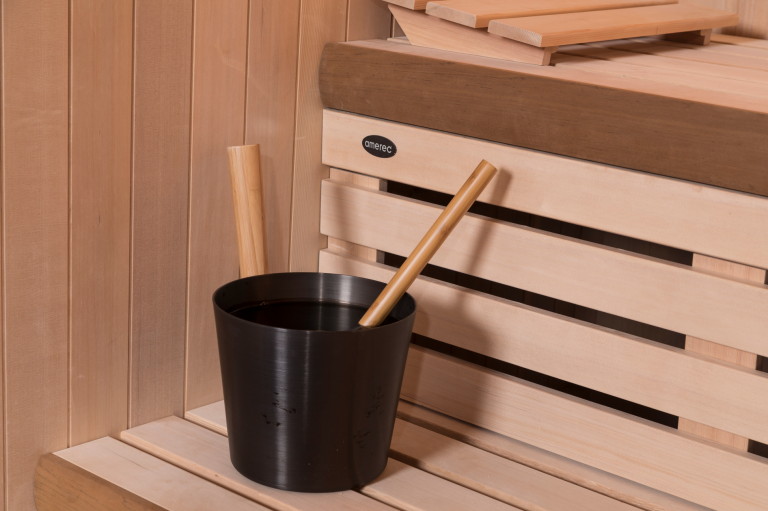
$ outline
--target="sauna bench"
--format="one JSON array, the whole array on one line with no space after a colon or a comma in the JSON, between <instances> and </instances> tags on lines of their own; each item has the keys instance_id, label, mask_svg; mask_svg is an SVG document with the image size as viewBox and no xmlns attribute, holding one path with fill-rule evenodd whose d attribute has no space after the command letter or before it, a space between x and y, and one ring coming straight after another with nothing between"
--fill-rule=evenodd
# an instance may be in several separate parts
<instances>
[{"instance_id":1,"label":"sauna bench","mask_svg":"<svg viewBox=\"0 0 768 511\"><path fill-rule=\"evenodd\" d=\"M38 510L127 509L183 511L221 509L434 511L516 509L535 511L765 511L768 507L768 461L754 446L768 446L768 313L768 42L713 35L713 45L698 48L647 39L562 48L547 68L414 47L402 42L368 41L327 45L320 68L320 90L325 109L317 108L316 125L323 149L293 184L303 212L315 214L292 240L311 255L319 271L389 281L396 271L392 259L408 255L443 209L433 198L453 195L482 158L499 168L498 175L434 257L432 274L419 277L409 291L419 304L414 329L422 343L410 346L388 465L381 477L360 489L328 494L291 493L267 488L243 478L230 464L223 402L219 402L121 432L119 439L105 438L42 457L34 486ZM393 156L381 159L364 150L365 137L384 136L397 148ZM606 405L618 401L665 416L666 423Z\"/></svg>"}]
</instances>

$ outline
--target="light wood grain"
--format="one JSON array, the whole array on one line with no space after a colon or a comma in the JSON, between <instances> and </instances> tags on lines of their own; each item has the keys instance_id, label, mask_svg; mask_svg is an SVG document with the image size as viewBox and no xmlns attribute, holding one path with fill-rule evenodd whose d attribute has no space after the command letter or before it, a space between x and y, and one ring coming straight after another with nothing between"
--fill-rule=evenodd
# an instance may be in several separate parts
<instances>
[{"instance_id":1,"label":"light wood grain","mask_svg":"<svg viewBox=\"0 0 768 511\"><path fill-rule=\"evenodd\" d=\"M724 34L714 33L712 36L712 41L721 43L741 46L746 47L765 49L768 50L768 41L763 40Z\"/></svg>"},{"instance_id":2,"label":"light wood grain","mask_svg":"<svg viewBox=\"0 0 768 511\"><path fill-rule=\"evenodd\" d=\"M675 4L678 0L521 0L443 0L429 2L426 9L427 14L460 24L475 28L487 28L490 21L496 19L537 16L577 12L600 11L614 9L652 5Z\"/></svg>"},{"instance_id":3,"label":"light wood grain","mask_svg":"<svg viewBox=\"0 0 768 511\"><path fill-rule=\"evenodd\" d=\"M727 34L752 38L764 39L768 38L768 3L762 0L680 0L681 3L687 3L727 10L739 14L739 22L737 26L726 28L722 30Z\"/></svg>"},{"instance_id":4,"label":"light wood grain","mask_svg":"<svg viewBox=\"0 0 768 511\"><path fill-rule=\"evenodd\" d=\"M761 482L768 476L768 461L757 456L727 448L682 432L640 419L508 376L418 347L411 346L401 394L405 399L580 462L719 511L738 509L746 511L764 509L768 502L768 497Z\"/></svg>"},{"instance_id":5,"label":"light wood grain","mask_svg":"<svg viewBox=\"0 0 768 511\"><path fill-rule=\"evenodd\" d=\"M744 91L765 90L768 83L768 72L761 70L742 68L716 64L671 58L660 55L645 54L628 51L623 51L591 45L570 45L560 48L559 54L570 54L608 61L652 68L648 75L652 77L657 76L657 70L661 71L658 76L664 77L663 71L669 71L686 76L693 83L697 77L700 82L696 88L709 88L711 83L727 83L721 80L726 79L728 84L735 81L753 83L752 88L738 89ZM740 87L750 87L748 84ZM710 79L715 78L714 82Z\"/></svg>"},{"instance_id":6,"label":"light wood grain","mask_svg":"<svg viewBox=\"0 0 768 511\"><path fill-rule=\"evenodd\" d=\"M762 143L768 131L768 117L759 112L768 112L765 100L571 69L525 65L512 62L383 41L366 41L328 45L323 60L320 83L323 102L328 107L433 129L684 179L768 196L768 175L764 171L768 147Z\"/></svg>"},{"instance_id":7,"label":"light wood grain","mask_svg":"<svg viewBox=\"0 0 768 511\"><path fill-rule=\"evenodd\" d=\"M238 511L267 509L260 505L112 438L104 438L48 456L48 464L38 466L38 476L42 474L41 468L53 465L54 469L44 481L36 480L36 494L39 511L96 509L113 511L129 509L143 509L177 511L200 511L214 509L224 509ZM41 490L47 490L46 495L57 500L41 504ZM64 474L67 478L63 480L60 474Z\"/></svg>"},{"instance_id":8,"label":"light wood grain","mask_svg":"<svg viewBox=\"0 0 768 511\"><path fill-rule=\"evenodd\" d=\"M397 419L392 440L391 455L398 460L470 489L526 511L594 511L601 510L630 511L638 509L533 469L401 420ZM415 479L411 484L418 483Z\"/></svg>"},{"instance_id":9,"label":"light wood grain","mask_svg":"<svg viewBox=\"0 0 768 511\"><path fill-rule=\"evenodd\" d=\"M134 122L131 261L130 382L129 427L149 422L172 414L183 415L187 236L188 226L189 148L193 6L192 0L174 0L170 1L138 0L135 4L134 88L133 99Z\"/></svg>"},{"instance_id":10,"label":"light wood grain","mask_svg":"<svg viewBox=\"0 0 768 511\"><path fill-rule=\"evenodd\" d=\"M276 510L339 511L375 510L392 511L389 507L354 491L327 493L310 493L288 492L260 485L245 478L231 465L228 441L226 437L179 418L171 417L126 431L121 436L125 442L196 475L213 482L229 490Z\"/></svg>"},{"instance_id":11,"label":"light wood grain","mask_svg":"<svg viewBox=\"0 0 768 511\"><path fill-rule=\"evenodd\" d=\"M380 476L360 489L361 493L398 509L409 511L459 511L471 509L479 509L491 511L512 511L516 508L489 497L390 458L384 471Z\"/></svg>"},{"instance_id":12,"label":"light wood grain","mask_svg":"<svg viewBox=\"0 0 768 511\"><path fill-rule=\"evenodd\" d=\"M2 381L0 388L3 417L1 421L0 510L35 509L31 489L37 461L42 454L67 447L68 394L68 197L69 189L68 162L69 18L67 1L28 2L18 0L2 2L2 66L0 148L2 188L0 201L2 264Z\"/></svg>"},{"instance_id":13,"label":"light wood grain","mask_svg":"<svg viewBox=\"0 0 768 511\"><path fill-rule=\"evenodd\" d=\"M444 436L478 448L500 457L582 487L635 507L649 511L705 511L709 509L648 487L519 441L514 439L414 404L400 399L397 417L409 423L418 425Z\"/></svg>"},{"instance_id":14,"label":"light wood grain","mask_svg":"<svg viewBox=\"0 0 768 511\"><path fill-rule=\"evenodd\" d=\"M435 265L630 319L695 336L758 354L768 354L765 334L768 318L763 312L768 305L768 287L718 275L685 266L500 221L482 218L469 213L432 260ZM325 180L322 190L321 230L324 234L403 256L408 254L442 210L437 206Z\"/></svg>"},{"instance_id":15,"label":"light wood grain","mask_svg":"<svg viewBox=\"0 0 768 511\"><path fill-rule=\"evenodd\" d=\"M386 39L391 35L392 16L388 8L387 3L383 0L350 0L348 7L346 37L346 41L373 39Z\"/></svg>"},{"instance_id":16,"label":"light wood grain","mask_svg":"<svg viewBox=\"0 0 768 511\"><path fill-rule=\"evenodd\" d=\"M419 422L429 428L439 428L455 437L451 438L400 419L396 420L390 455L400 461L521 509L535 511L573 511L597 509L635 509L593 492L606 489L593 484L592 492L582 488L585 484L567 482L566 477L575 478L571 471L601 478L599 471L562 459L556 455L544 452L511 439L438 414L402 400L398 407L398 416ZM228 434L223 401L187 413L187 418L224 435ZM619 478L607 474L600 480L629 487L633 492L658 498L665 503L676 500L668 497L664 499L655 492L625 481L621 484ZM512 463L509 451L510 444L517 451L524 451L528 457L519 456ZM566 471L556 472L557 477L548 476L545 469L556 471L551 465L564 466ZM662 509L700 509L697 505L679 507L671 506ZM623 498L629 498L636 505L642 505L644 501L621 494ZM555 462L537 463L531 460L531 452L533 457ZM652 505L643 509L661 510ZM461 441L454 439L457 435L462 435ZM518 460L529 464L523 466ZM483 445L475 447L473 443Z\"/></svg>"},{"instance_id":17,"label":"light wood grain","mask_svg":"<svg viewBox=\"0 0 768 511\"><path fill-rule=\"evenodd\" d=\"M693 419L764 442L768 442L765 425L768 421L768 411L755 406L768 391L768 375L754 370L754 365L748 370L651 341L580 321L550 312L421 276L408 291L417 301L418 309L413 332L455 346L675 415ZM322 272L352 275L387 282L395 272L393 268L325 250L320 253L320 268Z\"/></svg>"},{"instance_id":18,"label":"light wood grain","mask_svg":"<svg viewBox=\"0 0 768 511\"><path fill-rule=\"evenodd\" d=\"M498 19L490 22L488 29L490 33L540 47L554 46L615 39L692 31L734 25L738 22L738 16L719 10L689 5L672 4L655 6L577 13L557 14L524 18Z\"/></svg>"},{"instance_id":19,"label":"light wood grain","mask_svg":"<svg viewBox=\"0 0 768 511\"><path fill-rule=\"evenodd\" d=\"M688 336L686 340L686 350L729 362L750 369L757 368L758 359L755 354L739 350L694 337ZM749 439L751 435L742 436L735 434L728 428L718 429L706 424L692 421L689 416L681 416L678 429L745 451L749 448ZM766 283L766 270L755 268L708 257L694 253L693 266L699 268L759 283ZM734 389L734 395L738 395L742 389Z\"/></svg>"},{"instance_id":20,"label":"light wood grain","mask_svg":"<svg viewBox=\"0 0 768 511\"><path fill-rule=\"evenodd\" d=\"M541 49L497 36L485 30L471 28L396 6L390 4L390 10L412 45L500 59L539 65L548 65L551 54L558 48L554 47Z\"/></svg>"},{"instance_id":21,"label":"light wood grain","mask_svg":"<svg viewBox=\"0 0 768 511\"><path fill-rule=\"evenodd\" d=\"M385 2L413 10L425 10L430 0L384 0Z\"/></svg>"},{"instance_id":22,"label":"light wood grain","mask_svg":"<svg viewBox=\"0 0 768 511\"><path fill-rule=\"evenodd\" d=\"M566 66L587 71L610 74L664 83L670 83L688 87L722 92L730 94L741 94L768 99L768 86L764 83L749 82L711 76L705 77L678 70L665 70L652 67L642 66L613 61L606 59L594 59L590 57L593 50L610 52L612 50L606 50L590 47L583 49L566 50L567 55L554 54L552 63L556 66Z\"/></svg>"},{"instance_id":23,"label":"light wood grain","mask_svg":"<svg viewBox=\"0 0 768 511\"><path fill-rule=\"evenodd\" d=\"M295 117L300 0L251 0L249 14L248 58L245 133L245 144L260 144L266 220L268 259L272 273L288 271Z\"/></svg>"},{"instance_id":24,"label":"light wood grain","mask_svg":"<svg viewBox=\"0 0 768 511\"><path fill-rule=\"evenodd\" d=\"M267 249L262 180L259 145L234 146L228 148L230 176L233 196L234 212L238 242L238 249L240 265L240 277L243 278L268 273Z\"/></svg>"},{"instance_id":25,"label":"light wood grain","mask_svg":"<svg viewBox=\"0 0 768 511\"><path fill-rule=\"evenodd\" d=\"M129 317L131 193L133 7L131 3L105 0L80 0L73 3L71 11L71 173L70 380L70 445L76 445L107 435L116 435L128 426Z\"/></svg>"},{"instance_id":26,"label":"light wood grain","mask_svg":"<svg viewBox=\"0 0 768 511\"><path fill-rule=\"evenodd\" d=\"M452 232L480 194L497 174L497 169L486 161L482 160L432 225L384 288L374 302L359 321L360 326L371 328L380 325L386 318Z\"/></svg>"},{"instance_id":27,"label":"light wood grain","mask_svg":"<svg viewBox=\"0 0 768 511\"><path fill-rule=\"evenodd\" d=\"M383 253L379 253L376 249L354 244L337 238L328 237L328 248L332 249L337 252L356 256L367 260L383 262ZM349 172L334 168L330 168L330 178L340 181L352 183L361 186L375 190L382 190L386 188L386 183L382 180L360 174Z\"/></svg>"},{"instance_id":28,"label":"light wood grain","mask_svg":"<svg viewBox=\"0 0 768 511\"><path fill-rule=\"evenodd\" d=\"M294 148L292 211L290 237L290 271L316 271L318 250L327 246L327 238L319 233L319 193L320 181L329 176L329 168L321 163L322 116L322 102L319 95L318 70L325 43L346 40L347 0L311 0L302 2L299 47L296 110L296 130Z\"/></svg>"},{"instance_id":29,"label":"light wood grain","mask_svg":"<svg viewBox=\"0 0 768 511\"><path fill-rule=\"evenodd\" d=\"M195 408L222 399L222 391L211 296L216 288L238 278L238 260L233 207L226 148L235 145L242 145L244 136L248 0L236 0L222 4L213 0L198 0L195 4L195 35L194 44L189 224L187 320L186 339L185 409Z\"/></svg>"},{"instance_id":30,"label":"light wood grain","mask_svg":"<svg viewBox=\"0 0 768 511\"><path fill-rule=\"evenodd\" d=\"M757 59L752 57L729 54L723 54L718 52L702 51L698 48L694 49L666 44L662 41L651 43L631 39L624 41L613 41L588 43L592 45L618 50L692 61L762 71L768 71L768 62L762 59Z\"/></svg>"},{"instance_id":31,"label":"light wood grain","mask_svg":"<svg viewBox=\"0 0 768 511\"><path fill-rule=\"evenodd\" d=\"M764 49L747 47L736 45L725 44L716 42L701 48L694 44L690 44L685 41L664 40L657 37L644 37L635 39L640 42L655 44L660 44L682 48L692 49L707 52L720 53L737 56L764 60L768 59L768 52Z\"/></svg>"},{"instance_id":32,"label":"light wood grain","mask_svg":"<svg viewBox=\"0 0 768 511\"><path fill-rule=\"evenodd\" d=\"M331 110L326 110L324 117L323 163L444 193L453 193L463 182L462 172L480 155L500 169L496 184L480 195L479 201L675 247L760 267L768 267L768 242L753 234L768 223L768 200L750 195L574 159ZM387 137L397 145L396 158L383 159L372 157L361 146L361 139L371 133Z\"/></svg>"},{"instance_id":33,"label":"light wood grain","mask_svg":"<svg viewBox=\"0 0 768 511\"><path fill-rule=\"evenodd\" d=\"M671 41L690 44L690 45L705 46L709 45L711 41L712 29L708 29L704 30L697 30L667 34L659 37L667 41Z\"/></svg>"}]
</instances>

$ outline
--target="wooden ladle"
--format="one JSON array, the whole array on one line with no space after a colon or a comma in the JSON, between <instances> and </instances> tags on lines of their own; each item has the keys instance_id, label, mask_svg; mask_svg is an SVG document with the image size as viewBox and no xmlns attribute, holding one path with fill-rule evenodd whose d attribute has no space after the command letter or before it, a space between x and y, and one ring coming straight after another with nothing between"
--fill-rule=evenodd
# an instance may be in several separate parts
<instances>
[{"instance_id":1,"label":"wooden ladle","mask_svg":"<svg viewBox=\"0 0 768 511\"><path fill-rule=\"evenodd\" d=\"M461 219L497 172L497 169L483 159L475 170L438 218L427 233L367 311L358 324L365 328L377 326L385 319L431 259Z\"/></svg>"}]
</instances>

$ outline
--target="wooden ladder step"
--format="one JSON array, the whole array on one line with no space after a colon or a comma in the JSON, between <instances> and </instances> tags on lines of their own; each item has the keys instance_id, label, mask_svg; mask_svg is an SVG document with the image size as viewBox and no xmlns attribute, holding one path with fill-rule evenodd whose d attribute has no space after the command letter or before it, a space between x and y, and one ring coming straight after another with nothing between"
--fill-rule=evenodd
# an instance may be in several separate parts
<instances>
[{"instance_id":1,"label":"wooden ladder step","mask_svg":"<svg viewBox=\"0 0 768 511\"><path fill-rule=\"evenodd\" d=\"M510 18L551 15L577 12L598 11L625 8L670 4L675 4L679 0L441 0L427 3L426 13L433 16L474 28L487 28L491 20Z\"/></svg>"},{"instance_id":2,"label":"wooden ladder step","mask_svg":"<svg viewBox=\"0 0 768 511\"><path fill-rule=\"evenodd\" d=\"M703 30L735 25L738 21L738 15L724 11L688 4L674 4L611 10L560 14L522 18L497 19L490 22L488 29L490 33L538 47L545 47L665 34Z\"/></svg>"}]
</instances>

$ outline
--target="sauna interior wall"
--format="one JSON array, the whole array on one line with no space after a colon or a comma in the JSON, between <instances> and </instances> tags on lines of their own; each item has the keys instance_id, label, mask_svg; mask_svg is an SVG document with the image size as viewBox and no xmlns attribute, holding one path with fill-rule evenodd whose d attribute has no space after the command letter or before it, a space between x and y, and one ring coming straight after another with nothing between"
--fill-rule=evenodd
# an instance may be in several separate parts
<instances>
[{"instance_id":1,"label":"sauna interior wall","mask_svg":"<svg viewBox=\"0 0 768 511\"><path fill-rule=\"evenodd\" d=\"M0 0L1 106L0 132L2 327L2 390L0 510L34 510L32 478L39 456L193 408L222 399L210 299L213 289L239 275L225 146L260 142L266 189L270 266L274 272L297 267L290 254L292 223L302 223L311 206L301 204L292 212L293 174L322 177L328 172L320 164L320 106L316 69L325 42L388 37L391 31L390 13L379 0L61 0Z\"/></svg>"}]
</instances>

